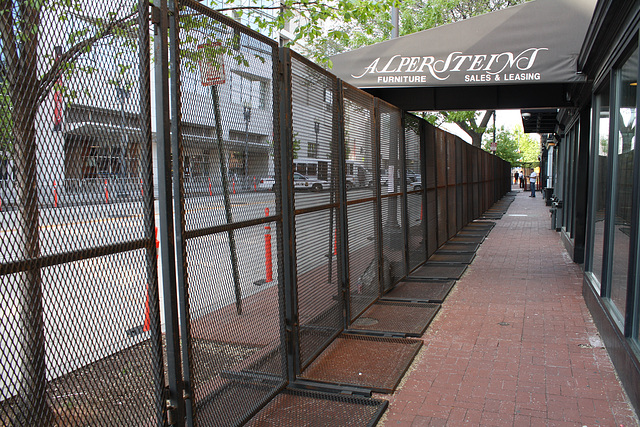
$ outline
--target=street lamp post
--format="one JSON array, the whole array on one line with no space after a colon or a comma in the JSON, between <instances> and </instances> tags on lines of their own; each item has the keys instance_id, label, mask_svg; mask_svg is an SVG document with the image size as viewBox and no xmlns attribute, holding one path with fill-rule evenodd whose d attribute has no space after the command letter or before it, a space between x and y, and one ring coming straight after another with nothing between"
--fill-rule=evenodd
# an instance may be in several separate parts
<instances>
[{"instance_id":1,"label":"street lamp post","mask_svg":"<svg viewBox=\"0 0 640 427\"><path fill-rule=\"evenodd\" d=\"M243 110L244 117L245 123L245 141L244 164L245 186L248 190L249 186L248 162L248 127L251 116L251 105L244 105Z\"/></svg>"}]
</instances>

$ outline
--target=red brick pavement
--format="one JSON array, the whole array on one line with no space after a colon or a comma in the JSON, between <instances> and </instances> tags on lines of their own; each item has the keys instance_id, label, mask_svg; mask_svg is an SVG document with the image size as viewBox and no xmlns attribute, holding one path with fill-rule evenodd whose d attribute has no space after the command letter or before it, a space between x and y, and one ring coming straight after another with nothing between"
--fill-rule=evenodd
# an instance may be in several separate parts
<instances>
[{"instance_id":1,"label":"red brick pavement","mask_svg":"<svg viewBox=\"0 0 640 427\"><path fill-rule=\"evenodd\" d=\"M582 273L580 267L572 262L555 231L550 230L549 212L541 197L529 198L527 193L519 192L507 213L496 225L478 251L475 259L445 301L440 312L423 337L424 346L394 395L376 395L391 402L379 426L451 426L466 425L489 426L638 426L638 420L624 393L581 295Z\"/></svg>"}]
</instances>

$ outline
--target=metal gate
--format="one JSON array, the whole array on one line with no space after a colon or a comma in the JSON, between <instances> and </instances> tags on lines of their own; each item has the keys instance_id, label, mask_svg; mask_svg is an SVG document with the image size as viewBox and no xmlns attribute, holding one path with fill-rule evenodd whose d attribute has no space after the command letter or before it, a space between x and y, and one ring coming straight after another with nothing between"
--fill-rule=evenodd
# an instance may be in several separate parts
<instances>
[{"instance_id":1,"label":"metal gate","mask_svg":"<svg viewBox=\"0 0 640 427\"><path fill-rule=\"evenodd\" d=\"M282 213L280 191L258 191L259 181L274 177L267 190L280 186L279 143L279 122L278 49L276 43L251 31L232 20L226 19L196 2L183 1L174 25L171 21L170 67L172 87L169 95L171 116L172 158L179 324L181 328L182 373L187 421L200 425L233 425L245 422L286 384L283 289L279 285L282 272ZM187 161L202 156L211 160L200 169L216 190L186 197L185 182ZM160 193L160 200L171 201L171 190L167 189L165 197Z\"/></svg>"}]
</instances>

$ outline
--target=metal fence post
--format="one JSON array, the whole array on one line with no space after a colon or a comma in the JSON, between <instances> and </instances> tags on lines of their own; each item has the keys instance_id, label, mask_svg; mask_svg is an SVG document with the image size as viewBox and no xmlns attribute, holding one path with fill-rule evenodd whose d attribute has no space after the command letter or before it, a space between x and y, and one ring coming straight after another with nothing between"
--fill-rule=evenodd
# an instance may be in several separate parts
<instances>
[{"instance_id":1,"label":"metal fence post","mask_svg":"<svg viewBox=\"0 0 640 427\"><path fill-rule=\"evenodd\" d=\"M399 151L400 153L401 186L402 198L401 210L402 222L402 230L404 241L403 249L404 253L404 272L403 276L407 275L410 269L409 262L409 231L407 189L408 182L407 181L406 158L406 122L405 111L401 111L400 120Z\"/></svg>"},{"instance_id":2,"label":"metal fence post","mask_svg":"<svg viewBox=\"0 0 640 427\"><path fill-rule=\"evenodd\" d=\"M278 251L279 257L278 264L281 269L280 277L283 283L285 310L285 336L287 356L287 368L289 382L293 381L300 372L299 327L299 318L297 300L296 258L295 239L294 188L293 183L292 158L293 154L291 148L293 146L292 123L291 62L291 53L289 48L279 48L280 83L279 88L279 118L280 140L279 151L273 154L280 157L280 176L276 175L276 188L280 195L276 200L281 200L281 204L277 210L282 214L282 221L280 225L280 230L282 249Z\"/></svg>"},{"instance_id":3,"label":"metal fence post","mask_svg":"<svg viewBox=\"0 0 640 427\"><path fill-rule=\"evenodd\" d=\"M420 119L420 128L419 126L420 134L419 150L420 154L420 170L422 186L422 193L421 208L423 213L422 218L424 248L427 260L430 256L429 251L428 239L429 233L428 229L427 190L427 178L426 157L427 153L426 148L426 132L427 130L426 121Z\"/></svg>"},{"instance_id":4,"label":"metal fence post","mask_svg":"<svg viewBox=\"0 0 640 427\"><path fill-rule=\"evenodd\" d=\"M166 399L168 425L184 426L184 402L182 394L183 388L181 373L181 362L176 281L174 235L174 226L172 218L171 155L170 139L168 45L167 35L168 29L168 15L167 0L160 0L159 10L154 6L154 12L160 12L156 16L157 20L154 33L155 67L156 101L156 126L158 169L158 196L160 225L159 230L159 238L162 249L161 258L166 335L166 351L168 386L168 395Z\"/></svg>"},{"instance_id":5,"label":"metal fence post","mask_svg":"<svg viewBox=\"0 0 640 427\"><path fill-rule=\"evenodd\" d=\"M384 268L383 251L382 247L383 243L382 222L382 200L381 193L382 189L381 176L381 143L380 114L379 99L374 97L373 122L374 131L373 134L374 139L373 143L375 155L374 158L375 166L375 170L374 174L375 178L374 182L376 201L375 219L376 253L378 264L378 273L379 295L383 295L385 290L384 281Z\"/></svg>"},{"instance_id":6,"label":"metal fence post","mask_svg":"<svg viewBox=\"0 0 640 427\"><path fill-rule=\"evenodd\" d=\"M173 204L176 268L176 279L178 312L181 319L179 323L180 335L176 339L181 338L182 377L184 414L186 418L186 425L193 425L190 358L191 352L191 343L190 318L188 298L187 279L184 199L183 172L183 147L181 123L180 64L178 9L175 0L168 0L169 20L169 39L170 91L170 113L172 164Z\"/></svg>"},{"instance_id":7,"label":"metal fence post","mask_svg":"<svg viewBox=\"0 0 640 427\"><path fill-rule=\"evenodd\" d=\"M140 45L139 49L141 85L140 107L141 113L141 129L142 133L141 142L142 151L141 156L141 173L144 191L142 196L144 219L145 236L148 243L146 250L147 288L147 301L149 305L149 325L152 336L152 359L154 366L154 395L162 397L164 386L164 368L159 300L159 286L157 264L158 251L155 244L155 207L153 189L153 164L150 90L150 70L151 66L150 55L149 15L150 7L148 0L139 0L139 33ZM156 426L162 426L164 417L164 411L160 410L156 414Z\"/></svg>"},{"instance_id":8,"label":"metal fence post","mask_svg":"<svg viewBox=\"0 0 640 427\"><path fill-rule=\"evenodd\" d=\"M338 138L338 171L339 175L338 184L338 199L339 203L337 224L340 231L338 242L340 250L338 261L338 274L342 290L344 315L344 328L347 329L350 323L351 317L349 278L347 209L346 153L345 146L345 126L344 103L344 90L342 80L337 79L337 96Z\"/></svg>"}]
</instances>

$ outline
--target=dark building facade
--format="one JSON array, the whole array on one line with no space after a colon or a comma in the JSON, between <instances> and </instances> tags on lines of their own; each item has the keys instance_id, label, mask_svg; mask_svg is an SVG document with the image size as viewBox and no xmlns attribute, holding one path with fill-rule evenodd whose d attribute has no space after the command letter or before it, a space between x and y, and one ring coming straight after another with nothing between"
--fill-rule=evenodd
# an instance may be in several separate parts
<instances>
[{"instance_id":1,"label":"dark building facade","mask_svg":"<svg viewBox=\"0 0 640 427\"><path fill-rule=\"evenodd\" d=\"M597 5L578 59L578 71L587 76L588 84L575 87L569 93L576 103L577 109L562 111L558 117L557 152L557 196L563 200L561 231L563 240L576 262L583 262L585 274L583 295L624 386L636 410L640 410L640 271L639 228L640 162L636 154L638 135L637 117L638 101L640 2L601 0Z\"/></svg>"}]
</instances>

